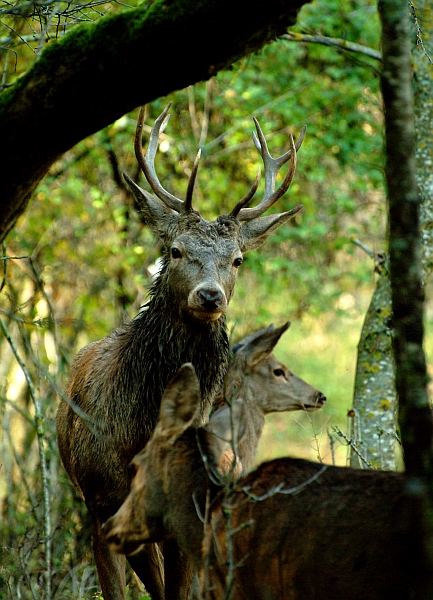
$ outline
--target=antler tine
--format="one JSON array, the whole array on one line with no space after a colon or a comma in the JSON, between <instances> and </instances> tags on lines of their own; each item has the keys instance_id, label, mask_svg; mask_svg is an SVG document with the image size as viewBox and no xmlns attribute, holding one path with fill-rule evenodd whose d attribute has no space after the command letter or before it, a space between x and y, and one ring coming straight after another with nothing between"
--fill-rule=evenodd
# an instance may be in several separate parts
<instances>
[{"instance_id":1,"label":"antler tine","mask_svg":"<svg viewBox=\"0 0 433 600\"><path fill-rule=\"evenodd\" d=\"M280 157L274 158L270 155L264 135L257 120L254 118L257 134L253 133L253 141L262 158L265 169L265 190L263 198L257 207L251 208L244 208L240 210L237 218L241 221L253 220L262 214L280 198L288 189L292 181L296 169L297 155L297 151L304 140L306 128L304 127L295 145L292 134L289 134L290 149ZM289 168L285 178L281 185L275 191L276 177L278 172L282 165L290 159Z\"/></svg>"},{"instance_id":2,"label":"antler tine","mask_svg":"<svg viewBox=\"0 0 433 600\"><path fill-rule=\"evenodd\" d=\"M198 169L199 163L201 156L201 149L199 149L196 156L191 173L188 184L186 197L185 202L183 208L184 211L190 210L192 207L192 198L194 186Z\"/></svg>"},{"instance_id":3,"label":"antler tine","mask_svg":"<svg viewBox=\"0 0 433 600\"><path fill-rule=\"evenodd\" d=\"M154 162L158 144L159 134L163 132L168 122L169 116L168 111L171 105L171 101L155 121L150 134L148 149L145 156L143 153L142 146L142 133L145 111L145 106L141 106L137 125L134 145L136 157L143 172L147 180L157 197L164 202L166 206L178 212L183 212L184 208L184 202L177 198L162 187L155 170Z\"/></svg>"},{"instance_id":4,"label":"antler tine","mask_svg":"<svg viewBox=\"0 0 433 600\"><path fill-rule=\"evenodd\" d=\"M249 191L235 206L229 214L231 217L237 218L239 213L244 206L246 206L251 199L254 195L258 187L261 173L261 170L259 166L255 180L252 186Z\"/></svg>"},{"instance_id":5,"label":"antler tine","mask_svg":"<svg viewBox=\"0 0 433 600\"><path fill-rule=\"evenodd\" d=\"M292 150L290 148L286 153L279 157L272 160L277 161L279 168L289 160L291 155ZM296 151L298 151L302 144L304 140L306 132L306 125L304 125L300 134L295 144ZM256 147L260 154L262 154L261 145L254 131L252 135L254 143ZM263 137L265 144L266 152L269 154L266 141L263 135ZM257 121L257 127L259 125Z\"/></svg>"}]
</instances>

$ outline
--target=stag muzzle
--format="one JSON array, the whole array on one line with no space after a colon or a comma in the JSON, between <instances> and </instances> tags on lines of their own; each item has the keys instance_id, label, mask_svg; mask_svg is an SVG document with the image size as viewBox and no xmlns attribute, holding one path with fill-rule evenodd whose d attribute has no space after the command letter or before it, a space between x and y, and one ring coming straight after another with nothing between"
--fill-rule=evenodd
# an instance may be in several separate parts
<instances>
[{"instance_id":1,"label":"stag muzzle","mask_svg":"<svg viewBox=\"0 0 433 600\"><path fill-rule=\"evenodd\" d=\"M226 311L228 302L223 289L217 284L213 284L212 286L200 284L202 285L196 287L188 296L188 306L197 318L208 321L216 320Z\"/></svg>"}]
</instances>

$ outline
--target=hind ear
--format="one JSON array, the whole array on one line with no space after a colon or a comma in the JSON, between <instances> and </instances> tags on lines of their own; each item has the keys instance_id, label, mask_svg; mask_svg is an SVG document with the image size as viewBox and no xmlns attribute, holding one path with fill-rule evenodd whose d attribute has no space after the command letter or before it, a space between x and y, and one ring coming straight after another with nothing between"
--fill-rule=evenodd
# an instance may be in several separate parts
<instances>
[{"instance_id":1,"label":"hind ear","mask_svg":"<svg viewBox=\"0 0 433 600\"><path fill-rule=\"evenodd\" d=\"M268 328L262 329L251 334L242 339L234 345L231 350L233 354L236 354L236 352L246 345L255 340L261 336L266 332L273 330L274 328L273 324L271 324Z\"/></svg>"},{"instance_id":2,"label":"hind ear","mask_svg":"<svg viewBox=\"0 0 433 600\"><path fill-rule=\"evenodd\" d=\"M159 419L157 427L159 435L176 439L192 424L198 410L201 399L200 384L194 368L191 363L185 363L178 371L169 383L165 390L162 398Z\"/></svg>"},{"instance_id":3,"label":"hind ear","mask_svg":"<svg viewBox=\"0 0 433 600\"><path fill-rule=\"evenodd\" d=\"M179 217L161 201L156 197L137 185L127 174L123 173L123 176L129 188L133 194L144 216L146 223L154 234L157 235L166 245L172 238L173 225L176 225Z\"/></svg>"},{"instance_id":4,"label":"hind ear","mask_svg":"<svg viewBox=\"0 0 433 600\"><path fill-rule=\"evenodd\" d=\"M272 324L266 329L253 334L246 339L247 343L239 348L238 352L246 357L247 365L252 366L265 359L272 353L274 348L282 335L290 326L290 321L278 328L274 328Z\"/></svg>"}]
</instances>

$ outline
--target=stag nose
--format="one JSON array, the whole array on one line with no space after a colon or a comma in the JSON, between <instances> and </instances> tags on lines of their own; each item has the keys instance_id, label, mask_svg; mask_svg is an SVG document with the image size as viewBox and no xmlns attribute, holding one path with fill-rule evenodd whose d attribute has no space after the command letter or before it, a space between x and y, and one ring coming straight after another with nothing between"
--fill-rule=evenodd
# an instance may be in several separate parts
<instances>
[{"instance_id":1,"label":"stag nose","mask_svg":"<svg viewBox=\"0 0 433 600\"><path fill-rule=\"evenodd\" d=\"M197 301L200 306L207 311L214 311L221 307L224 298L221 290L215 289L199 289L197 292Z\"/></svg>"},{"instance_id":2,"label":"stag nose","mask_svg":"<svg viewBox=\"0 0 433 600\"><path fill-rule=\"evenodd\" d=\"M326 396L321 392L319 392L316 402L317 405L319 406L323 406L326 402Z\"/></svg>"}]
</instances>

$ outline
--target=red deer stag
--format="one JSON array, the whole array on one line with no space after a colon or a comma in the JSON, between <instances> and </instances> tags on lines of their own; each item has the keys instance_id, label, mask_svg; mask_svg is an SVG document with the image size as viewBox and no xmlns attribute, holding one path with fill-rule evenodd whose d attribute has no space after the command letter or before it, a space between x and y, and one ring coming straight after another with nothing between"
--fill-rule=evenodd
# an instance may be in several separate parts
<instances>
[{"instance_id":1,"label":"red deer stag","mask_svg":"<svg viewBox=\"0 0 433 600\"><path fill-rule=\"evenodd\" d=\"M222 456L212 454L212 434L204 427L192 427L201 401L200 386L192 365L184 365L170 383L163 396L159 420L152 437L143 451L132 460L136 470L129 496L119 510L103 527L113 551L132 553L145 543L175 540L201 574L203 597L210 600L327 600L353 597L359 600L410 600L410 582L422 577L423 559L417 530L418 514L410 509L404 495L404 474L327 466L299 459L283 458L266 463L234 484L218 481L218 465Z\"/></svg>"},{"instance_id":2,"label":"red deer stag","mask_svg":"<svg viewBox=\"0 0 433 600\"><path fill-rule=\"evenodd\" d=\"M164 244L161 270L150 292L150 300L136 318L122 325L106 337L83 348L77 355L72 366L67 392L71 402L62 401L57 414L57 429L60 454L67 472L84 499L91 517L94 555L104 600L121 600L125 598L125 558L112 552L101 534L101 524L118 509L127 496L130 485L128 465L135 454L145 446L156 424L163 390L182 363L191 362L195 365L201 388L201 409L196 422L203 421L213 398L221 386L227 365L228 349L225 314L233 292L238 269L242 262L242 254L260 245L278 227L296 214L301 206L284 213L260 216L287 191L295 172L297 151L303 140L305 128L295 145L290 134L290 150L278 158L271 158L263 134L256 120L257 135L252 134L265 166L265 188L263 198L255 208L245 208L258 187L259 175L248 194L228 213L209 223L192 208L192 194L197 171L199 153L192 169L185 201L180 200L162 187L154 167L159 135L168 122L169 104L152 126L147 154L143 155L141 138L144 118L144 108L140 113L135 140L135 150L138 161L156 197L139 187L125 174L126 180L142 210L147 224ZM165 573L166 597L172 600L188 597L189 571L175 544L168 543L164 545ZM128 557L129 562L155 600L164 599L164 582L156 547L150 547L140 556ZM276 174L285 162L289 162L288 172L280 186L276 188Z\"/></svg>"}]
</instances>

